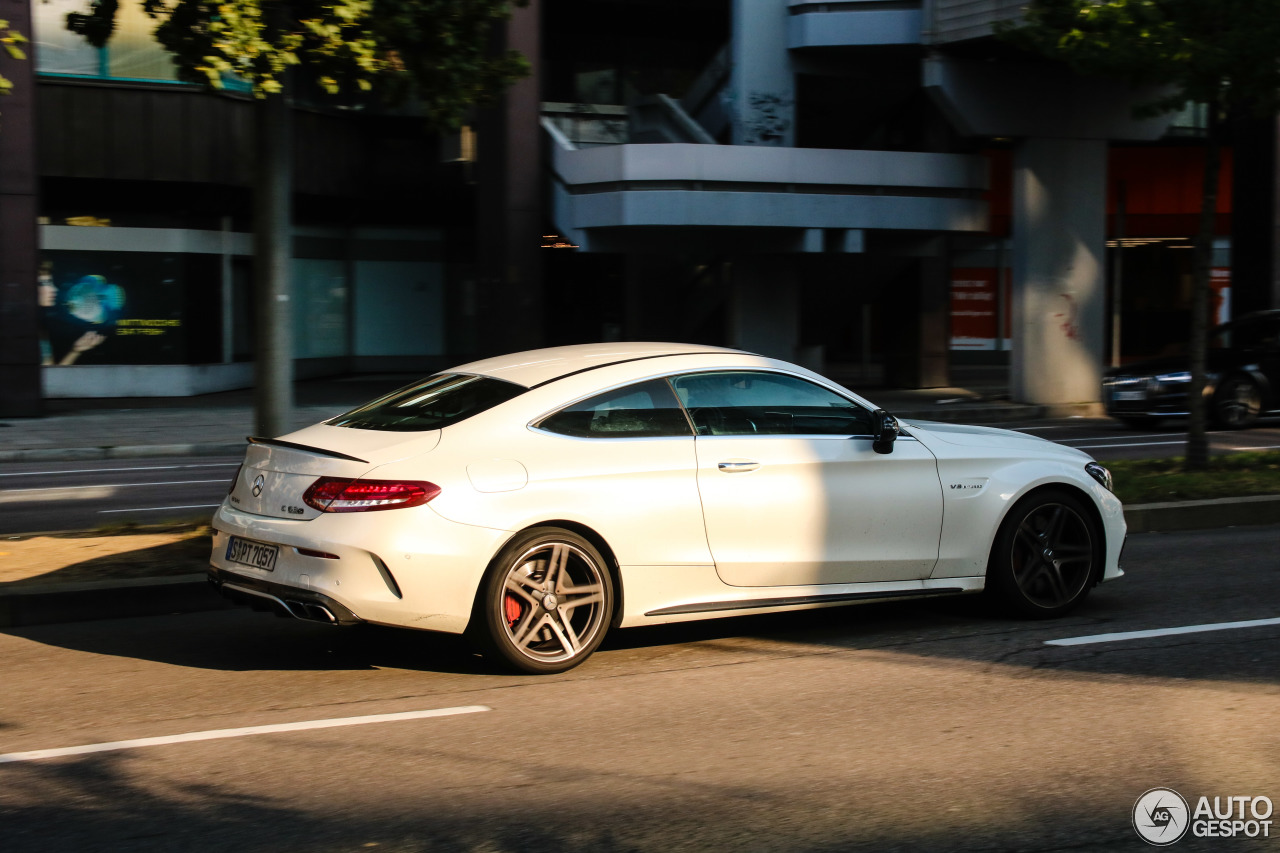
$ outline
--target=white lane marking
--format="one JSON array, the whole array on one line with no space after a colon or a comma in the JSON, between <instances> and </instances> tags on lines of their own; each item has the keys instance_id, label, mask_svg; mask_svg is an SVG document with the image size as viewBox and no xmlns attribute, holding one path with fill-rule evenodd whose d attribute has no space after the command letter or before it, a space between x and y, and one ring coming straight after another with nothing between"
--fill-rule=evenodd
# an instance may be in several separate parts
<instances>
[{"instance_id":1,"label":"white lane marking","mask_svg":"<svg viewBox=\"0 0 1280 853\"><path fill-rule=\"evenodd\" d=\"M1071 445L1076 449L1086 450L1107 448L1142 447L1168 445L1186 445L1186 439L1176 441L1154 442L1129 443L1111 444L1085 445Z\"/></svg>"},{"instance_id":2,"label":"white lane marking","mask_svg":"<svg viewBox=\"0 0 1280 853\"><path fill-rule=\"evenodd\" d=\"M48 476L53 475L87 473L127 472L138 471L177 470L191 468L229 467L235 467L241 463L231 462L229 463L206 463L171 466L153 466L114 468L76 469L56 471L42 471L11 473L0 473L0 477Z\"/></svg>"},{"instance_id":3,"label":"white lane marking","mask_svg":"<svg viewBox=\"0 0 1280 853\"><path fill-rule=\"evenodd\" d=\"M224 483L228 482L224 477L217 479L157 482L149 483L115 484L94 484L84 488L117 488L180 485L191 484ZM77 487L63 486L56 487L46 487L22 489L12 489L0 491L0 494L11 494L31 492L60 491L73 490Z\"/></svg>"},{"instance_id":4,"label":"white lane marking","mask_svg":"<svg viewBox=\"0 0 1280 853\"><path fill-rule=\"evenodd\" d=\"M386 714L316 720L291 723L202 731L183 734L92 744L79 746L0 754L0 764L13 763L128 749L258 735L411 720L486 712L492 710L489 706L476 705Z\"/></svg>"},{"instance_id":5,"label":"white lane marking","mask_svg":"<svg viewBox=\"0 0 1280 853\"><path fill-rule=\"evenodd\" d=\"M1280 618L1207 624L1170 628L1102 634L1045 641L1045 645L1064 646L1071 646L1170 636L1197 633L1280 625Z\"/></svg>"},{"instance_id":6,"label":"white lane marking","mask_svg":"<svg viewBox=\"0 0 1280 853\"><path fill-rule=\"evenodd\" d=\"M1041 431L1059 429L1080 429L1080 425L1068 424L1061 425L1028 426L1014 427L1010 427L1011 431L1026 432Z\"/></svg>"},{"instance_id":7,"label":"white lane marking","mask_svg":"<svg viewBox=\"0 0 1280 853\"><path fill-rule=\"evenodd\" d=\"M1238 446L1229 448L1230 450L1237 451L1250 451L1261 450L1280 449L1280 445L1266 445L1264 446Z\"/></svg>"},{"instance_id":8,"label":"white lane marking","mask_svg":"<svg viewBox=\"0 0 1280 853\"><path fill-rule=\"evenodd\" d=\"M116 494L114 489L106 487L88 486L78 486L53 489L36 493L32 490L19 494L14 491L0 491L0 504L32 504L38 502L76 501L85 501L111 498Z\"/></svg>"},{"instance_id":9,"label":"white lane marking","mask_svg":"<svg viewBox=\"0 0 1280 853\"><path fill-rule=\"evenodd\" d=\"M1184 441L1187 434L1183 434L1159 433L1161 434L1129 435L1124 435L1117 439L1123 441L1135 441L1140 439L1161 438L1169 438L1181 435ZM1059 443L1098 441L1109 440L1111 436L1092 436L1086 437L1063 439Z\"/></svg>"},{"instance_id":10,"label":"white lane marking","mask_svg":"<svg viewBox=\"0 0 1280 853\"><path fill-rule=\"evenodd\" d=\"M214 508L222 505L220 504L215 504L211 505L193 505L175 506L121 509L105 510L98 510L99 514L158 511L203 508Z\"/></svg>"}]
</instances>

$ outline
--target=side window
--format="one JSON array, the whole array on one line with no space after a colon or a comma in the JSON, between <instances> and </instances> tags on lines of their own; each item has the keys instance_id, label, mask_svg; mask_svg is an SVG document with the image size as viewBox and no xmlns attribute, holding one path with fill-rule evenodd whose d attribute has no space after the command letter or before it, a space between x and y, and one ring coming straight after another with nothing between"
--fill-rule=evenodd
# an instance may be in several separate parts
<instances>
[{"instance_id":1,"label":"side window","mask_svg":"<svg viewBox=\"0 0 1280 853\"><path fill-rule=\"evenodd\" d=\"M591 438L688 437L692 434L687 420L669 384L665 380L657 379L616 389L579 402L547 417L535 425L541 429L567 436Z\"/></svg>"},{"instance_id":2,"label":"side window","mask_svg":"<svg viewBox=\"0 0 1280 853\"><path fill-rule=\"evenodd\" d=\"M788 375L753 371L687 374L673 380L677 395L690 413L698 435L870 435L872 418L869 411L831 391L809 381Z\"/></svg>"}]
</instances>

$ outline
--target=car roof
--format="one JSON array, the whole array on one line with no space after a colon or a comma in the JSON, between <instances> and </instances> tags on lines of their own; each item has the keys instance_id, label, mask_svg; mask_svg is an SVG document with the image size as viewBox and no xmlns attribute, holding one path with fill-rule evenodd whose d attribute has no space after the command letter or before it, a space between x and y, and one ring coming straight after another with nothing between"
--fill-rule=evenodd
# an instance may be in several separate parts
<instances>
[{"instance_id":1,"label":"car roof","mask_svg":"<svg viewBox=\"0 0 1280 853\"><path fill-rule=\"evenodd\" d=\"M616 342L585 344L541 349L491 357L455 367L446 372L490 376L527 387L534 387L568 375L608 365L644 359L684 355L725 353L744 354L739 350L704 345L654 342Z\"/></svg>"}]
</instances>

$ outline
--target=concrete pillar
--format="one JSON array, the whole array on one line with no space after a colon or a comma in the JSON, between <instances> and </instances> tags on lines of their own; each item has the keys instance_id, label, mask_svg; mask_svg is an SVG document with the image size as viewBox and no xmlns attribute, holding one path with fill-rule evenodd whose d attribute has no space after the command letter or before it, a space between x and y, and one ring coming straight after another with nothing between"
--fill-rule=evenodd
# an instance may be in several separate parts
<instances>
[{"instance_id":1,"label":"concrete pillar","mask_svg":"<svg viewBox=\"0 0 1280 853\"><path fill-rule=\"evenodd\" d=\"M731 45L732 65L730 88L732 103L732 144L739 145L795 146L795 78L787 45L788 7L786 0L734 0L732 11Z\"/></svg>"},{"instance_id":2,"label":"concrete pillar","mask_svg":"<svg viewBox=\"0 0 1280 853\"><path fill-rule=\"evenodd\" d=\"M1104 347L1105 313L1105 210L1107 166L1107 141L1030 138L1021 142L1015 152L1013 200L1013 261L1011 393L1014 401L1046 405L1099 401Z\"/></svg>"},{"instance_id":3,"label":"concrete pillar","mask_svg":"<svg viewBox=\"0 0 1280 853\"><path fill-rule=\"evenodd\" d=\"M728 306L727 335L729 346L762 355L793 361L799 344L799 320L800 306L799 277L794 258L780 255L742 256L733 263L731 275L731 293Z\"/></svg>"},{"instance_id":4,"label":"concrete pillar","mask_svg":"<svg viewBox=\"0 0 1280 853\"><path fill-rule=\"evenodd\" d=\"M0 49L0 75L14 83L11 95L0 97L0 417L39 416L42 392L37 294L37 192L38 182L35 153L35 89L34 58L29 45L27 60L12 59L5 50ZM31 4L23 0L0 0L0 19L7 20L13 29L32 38Z\"/></svg>"},{"instance_id":5,"label":"concrete pillar","mask_svg":"<svg viewBox=\"0 0 1280 853\"><path fill-rule=\"evenodd\" d=\"M884 325L884 378L887 385L900 388L922 388L943 387L949 384L949 307L950 285L949 267L944 240L924 241L914 255L894 263L884 294L881 321Z\"/></svg>"},{"instance_id":6,"label":"concrete pillar","mask_svg":"<svg viewBox=\"0 0 1280 853\"><path fill-rule=\"evenodd\" d=\"M919 267L920 307L917 320L919 335L918 349L919 365L917 377L917 388L946 387L949 383L950 311L950 269L948 256L943 252L933 256L922 258Z\"/></svg>"}]
</instances>

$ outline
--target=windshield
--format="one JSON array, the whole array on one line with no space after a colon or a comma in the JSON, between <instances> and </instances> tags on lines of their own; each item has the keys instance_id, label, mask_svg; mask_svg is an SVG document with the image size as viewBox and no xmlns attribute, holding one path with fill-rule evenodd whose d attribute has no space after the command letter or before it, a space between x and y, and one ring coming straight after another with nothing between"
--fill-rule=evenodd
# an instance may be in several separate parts
<instances>
[{"instance_id":1,"label":"windshield","mask_svg":"<svg viewBox=\"0 0 1280 853\"><path fill-rule=\"evenodd\" d=\"M392 393L326 422L330 425L349 428L392 431L426 431L444 428L502 403L524 392L525 388L516 384L484 376L452 374L440 374Z\"/></svg>"}]
</instances>

